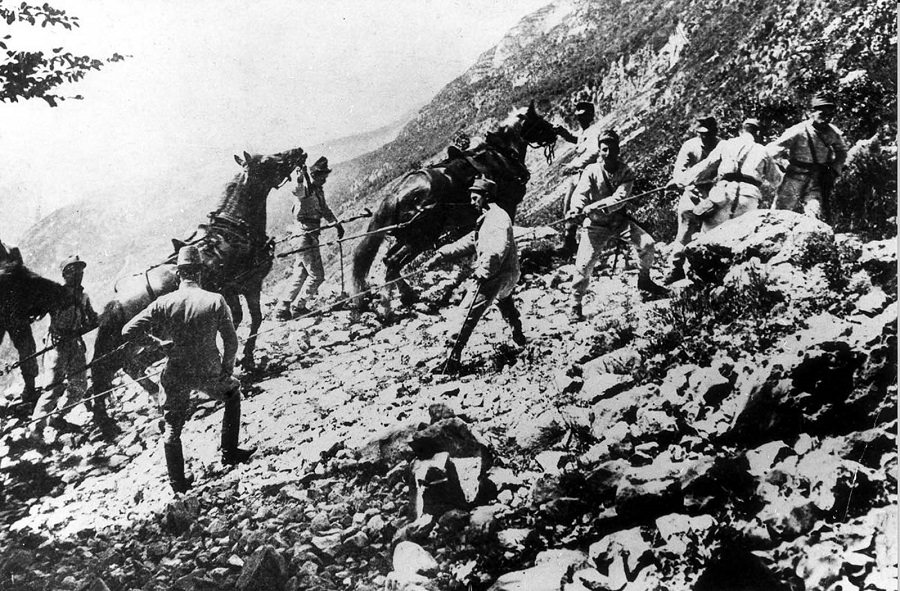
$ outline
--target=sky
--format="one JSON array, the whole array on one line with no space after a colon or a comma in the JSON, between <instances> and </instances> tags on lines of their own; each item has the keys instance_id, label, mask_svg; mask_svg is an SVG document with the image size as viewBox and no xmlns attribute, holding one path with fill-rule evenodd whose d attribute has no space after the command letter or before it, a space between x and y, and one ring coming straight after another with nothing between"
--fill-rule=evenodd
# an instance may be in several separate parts
<instances>
[{"instance_id":1,"label":"sky","mask_svg":"<svg viewBox=\"0 0 900 591\"><path fill-rule=\"evenodd\" d=\"M116 52L130 56L126 61L110 64L66 90L69 95L81 94L85 100L69 100L52 109L42 100L0 104L0 151L4 164L0 172L0 239L13 244L29 226L59 207L112 192L127 200L129 188L142 181L150 182L174 167L196 164L198 168L244 151L269 153L378 128L423 105L446 84L464 71L524 16L546 4L550 0L335 0L271 1L195 0L189 3L172 0L61 0L52 4L80 18L79 30L12 26L13 47L59 47L100 57Z\"/></svg>"}]
</instances>

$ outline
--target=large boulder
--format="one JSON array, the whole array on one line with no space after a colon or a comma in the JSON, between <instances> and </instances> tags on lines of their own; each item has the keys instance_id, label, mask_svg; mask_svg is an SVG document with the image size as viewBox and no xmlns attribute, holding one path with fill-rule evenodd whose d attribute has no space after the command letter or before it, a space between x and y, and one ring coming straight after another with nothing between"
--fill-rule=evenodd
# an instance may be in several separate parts
<instances>
[{"instance_id":1,"label":"large boulder","mask_svg":"<svg viewBox=\"0 0 900 591\"><path fill-rule=\"evenodd\" d=\"M703 233L685 247L685 254L693 274L705 282L722 283L731 268L754 259L773 267L786 263L799 268L811 268L817 264L837 260L837 249L835 245L833 232L827 224L803 215L781 210L757 210L726 222L709 232Z\"/></svg>"},{"instance_id":2,"label":"large boulder","mask_svg":"<svg viewBox=\"0 0 900 591\"><path fill-rule=\"evenodd\" d=\"M271 544L259 547L244 565L235 587L239 591L283 591L287 583L287 566L285 560Z\"/></svg>"},{"instance_id":3,"label":"large boulder","mask_svg":"<svg viewBox=\"0 0 900 591\"><path fill-rule=\"evenodd\" d=\"M557 591L562 588L564 578L571 569L585 565L587 558L584 553L573 550L548 550L541 553L536 557L534 566L525 570L508 573L503 575L490 587L489 591Z\"/></svg>"}]
</instances>

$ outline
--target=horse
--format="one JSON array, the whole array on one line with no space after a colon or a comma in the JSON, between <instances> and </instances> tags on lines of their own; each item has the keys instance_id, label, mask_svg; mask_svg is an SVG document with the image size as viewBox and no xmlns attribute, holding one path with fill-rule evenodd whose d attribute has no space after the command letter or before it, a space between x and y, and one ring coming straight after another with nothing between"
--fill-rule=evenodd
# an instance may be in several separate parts
<instances>
[{"instance_id":1,"label":"horse","mask_svg":"<svg viewBox=\"0 0 900 591\"><path fill-rule=\"evenodd\" d=\"M289 182L292 172L304 165L307 155L300 147L273 155L244 154L234 159L243 168L227 186L207 224L201 224L196 232L184 240L172 239L174 250L163 262L140 273L123 279L116 284L114 297L105 306L101 314L92 363L92 382L95 395L107 391L116 372L121 368L151 394L158 392L158 386L144 375L147 366L163 357L161 351L123 342L121 332L126 323L155 299L176 289L178 285L175 262L178 250L186 244L196 245L204 265L203 288L222 294L230 308L235 325L239 325L243 317L239 296L245 299L251 317L250 334L244 345L242 363L246 367L252 367L257 332L262 321L260 298L263 280L271 269L274 257L274 241L266 236L266 203L269 192Z\"/></svg>"},{"instance_id":2,"label":"horse","mask_svg":"<svg viewBox=\"0 0 900 591\"><path fill-rule=\"evenodd\" d=\"M409 305L417 300L417 295L401 275L402 268L422 253L444 242L457 238L474 227L479 214L469 201L468 190L476 176L483 175L497 183L497 202L514 219L517 206L524 197L530 174L524 163L527 147L544 147L549 161L560 130L538 114L532 102L528 107L515 110L473 150L464 152L452 146L448 150L448 158L441 162L409 173L399 182L398 188L383 200L354 252L352 263L351 296L355 296L355 305L359 310L364 304L361 294L365 291L366 278L376 255L387 234L395 238L384 257L386 284L398 286L402 305Z\"/></svg>"},{"instance_id":3,"label":"horse","mask_svg":"<svg viewBox=\"0 0 900 591\"><path fill-rule=\"evenodd\" d=\"M8 332L19 354L21 372L26 384L26 395L35 394L29 391L29 383L32 389L37 372L37 364L33 357L35 353L35 344L30 324L35 320L49 313L63 308L71 304L71 295L63 285L34 273L25 266L18 247L8 249L0 242L0 343Z\"/></svg>"}]
</instances>

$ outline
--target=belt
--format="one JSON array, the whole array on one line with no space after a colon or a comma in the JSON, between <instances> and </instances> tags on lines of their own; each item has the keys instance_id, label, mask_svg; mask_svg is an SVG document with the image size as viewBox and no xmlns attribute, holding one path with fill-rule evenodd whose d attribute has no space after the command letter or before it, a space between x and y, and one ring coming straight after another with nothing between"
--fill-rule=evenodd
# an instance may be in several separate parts
<instances>
[{"instance_id":1,"label":"belt","mask_svg":"<svg viewBox=\"0 0 900 591\"><path fill-rule=\"evenodd\" d=\"M299 218L297 220L300 224L318 227L321 225L321 219L313 218Z\"/></svg>"},{"instance_id":2,"label":"belt","mask_svg":"<svg viewBox=\"0 0 900 591\"><path fill-rule=\"evenodd\" d=\"M731 181L750 184L758 188L761 186L761 181L747 175L740 173L729 173L722 176L720 180L725 181Z\"/></svg>"}]
</instances>

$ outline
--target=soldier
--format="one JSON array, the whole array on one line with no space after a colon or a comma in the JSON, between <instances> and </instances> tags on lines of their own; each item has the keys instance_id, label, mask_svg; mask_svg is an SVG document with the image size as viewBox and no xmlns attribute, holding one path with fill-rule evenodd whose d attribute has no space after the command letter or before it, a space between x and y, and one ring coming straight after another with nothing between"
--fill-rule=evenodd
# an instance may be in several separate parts
<instances>
[{"instance_id":1,"label":"soldier","mask_svg":"<svg viewBox=\"0 0 900 591\"><path fill-rule=\"evenodd\" d=\"M571 143L576 143L576 158L562 170L563 174L570 175L577 175L588 165L594 163L597 158L597 152L592 147L587 131L595 121L595 108L592 102L580 101L575 106L574 115L579 125L578 137L574 136L567 131L561 135ZM574 221L567 221L563 233L563 245L557 252L558 256L568 259L574 254L577 246L577 237L578 223ZM563 200L563 213L568 211L573 192L578 183L578 176L573 176L565 185Z\"/></svg>"},{"instance_id":2,"label":"soldier","mask_svg":"<svg viewBox=\"0 0 900 591\"><path fill-rule=\"evenodd\" d=\"M73 401L81 400L87 390L86 361L86 347L82 337L99 325L99 318L82 286L83 275L86 264L75 254L61 262L60 268L64 283L71 297L71 305L50 313L49 335L54 347L49 353L50 379L49 394L39 401L35 414L42 417L56 410L58 406L65 407ZM113 427L102 399L95 399L91 405L96 425L108 433ZM59 431L78 431L77 427L66 421L58 413L49 422L49 426ZM48 423L45 417L35 422L33 435L36 440L42 440L44 428ZM64 397L68 390L69 398Z\"/></svg>"},{"instance_id":3,"label":"soldier","mask_svg":"<svg viewBox=\"0 0 900 591\"><path fill-rule=\"evenodd\" d=\"M664 282L670 284L685 277L683 248L696 234L700 229L701 223L692 212L696 204L707 197L713 184L714 176L702 175L689 184L684 177L686 171L706 158L719 144L720 140L717 136L717 123L715 118L708 115L697 117L697 136L686 141L679 150L673 169L673 176L668 187L684 190L676 208L678 224L677 232L669 261L671 269Z\"/></svg>"},{"instance_id":4,"label":"soldier","mask_svg":"<svg viewBox=\"0 0 900 591\"><path fill-rule=\"evenodd\" d=\"M784 175L772 208L802 211L806 215L830 223L831 216L829 199L834 182L841 172L847 156L847 149L840 131L830 123L836 110L835 101L819 93L811 101L812 114L809 119L789 128L776 140L767 146L768 153L784 168Z\"/></svg>"},{"instance_id":5,"label":"soldier","mask_svg":"<svg viewBox=\"0 0 900 591\"><path fill-rule=\"evenodd\" d=\"M6 324L0 327L0 344L7 332L19 356L19 367L24 383L23 391L21 395L22 411L26 416L32 414L38 402L40 395L35 386L35 381L39 372L37 360L35 356L36 348L32 330L28 318L22 318L20 314L13 313L6 315ZM7 261L22 264L21 252L15 247L8 248L0 240L0 263ZM0 310L4 310L1 304Z\"/></svg>"},{"instance_id":6,"label":"soldier","mask_svg":"<svg viewBox=\"0 0 900 591\"><path fill-rule=\"evenodd\" d=\"M701 178L719 177L708 197L695 207L694 213L702 222L702 232L709 231L727 220L758 208L761 195L760 187L765 183L775 189L781 177L781 172L760 141L760 123L758 119L748 118L743 123L742 132L738 137L720 142L709 156L683 173L681 177L685 185L691 185Z\"/></svg>"},{"instance_id":7,"label":"soldier","mask_svg":"<svg viewBox=\"0 0 900 591\"><path fill-rule=\"evenodd\" d=\"M631 218L619 203L631 195L634 175L629 166L619 159L619 137L615 131L609 130L598 136L598 143L600 160L585 169L574 192L567 218L576 219L584 216L575 263L576 271L573 300L569 316L571 321L576 322L583 320L582 301L589 284L592 272L604 249L618 238L627 228L639 262L638 287L649 298L664 295L666 290L651 280L650 271L655 255L655 244L653 238Z\"/></svg>"},{"instance_id":8,"label":"soldier","mask_svg":"<svg viewBox=\"0 0 900 591\"><path fill-rule=\"evenodd\" d=\"M309 175L304 183L305 174L300 176L294 194L298 198L294 208L295 215L303 232L303 237L299 247L307 249L300 253L294 267L290 281L283 294L281 304L276 314L277 320L289 320L293 317L309 313L307 305L318 293L318 289L324 280L324 269L319 244L319 235L322 218L335 225L338 239L343 239L344 229L329 207L325 199L323 187L331 170L328 166L327 158L323 156L318 159L309 170ZM304 295L294 304L295 300L302 290Z\"/></svg>"},{"instance_id":9,"label":"soldier","mask_svg":"<svg viewBox=\"0 0 900 591\"><path fill-rule=\"evenodd\" d=\"M164 446L169 481L176 494L190 489L193 479L185 476L181 435L183 427L192 412L191 391L199 391L215 399L225 401L221 435L222 463L229 465L248 462L255 449L246 450L238 448L241 408L240 383L232 375L238 343L230 311L222 295L201 289L202 264L199 252L194 246L183 246L178 253L177 272L180 282L179 289L157 299L125 325L122 332L124 339L138 343L156 343L167 351L168 359L160 379L163 390ZM221 357L216 343L217 334L222 336L224 351Z\"/></svg>"},{"instance_id":10,"label":"soldier","mask_svg":"<svg viewBox=\"0 0 900 591\"><path fill-rule=\"evenodd\" d=\"M496 202L496 184L487 178L476 178L470 190L470 198L473 205L484 213L479 217L477 229L455 242L441 248L426 264L427 269L441 261L457 259L475 253L473 281L462 304L468 312L454 344L443 366L438 368L444 373L454 374L459 372L461 353L479 320L488 307L495 299L502 316L512 328L514 342L521 347L526 343L519 315L511 294L520 276L517 251L510 217Z\"/></svg>"}]
</instances>

